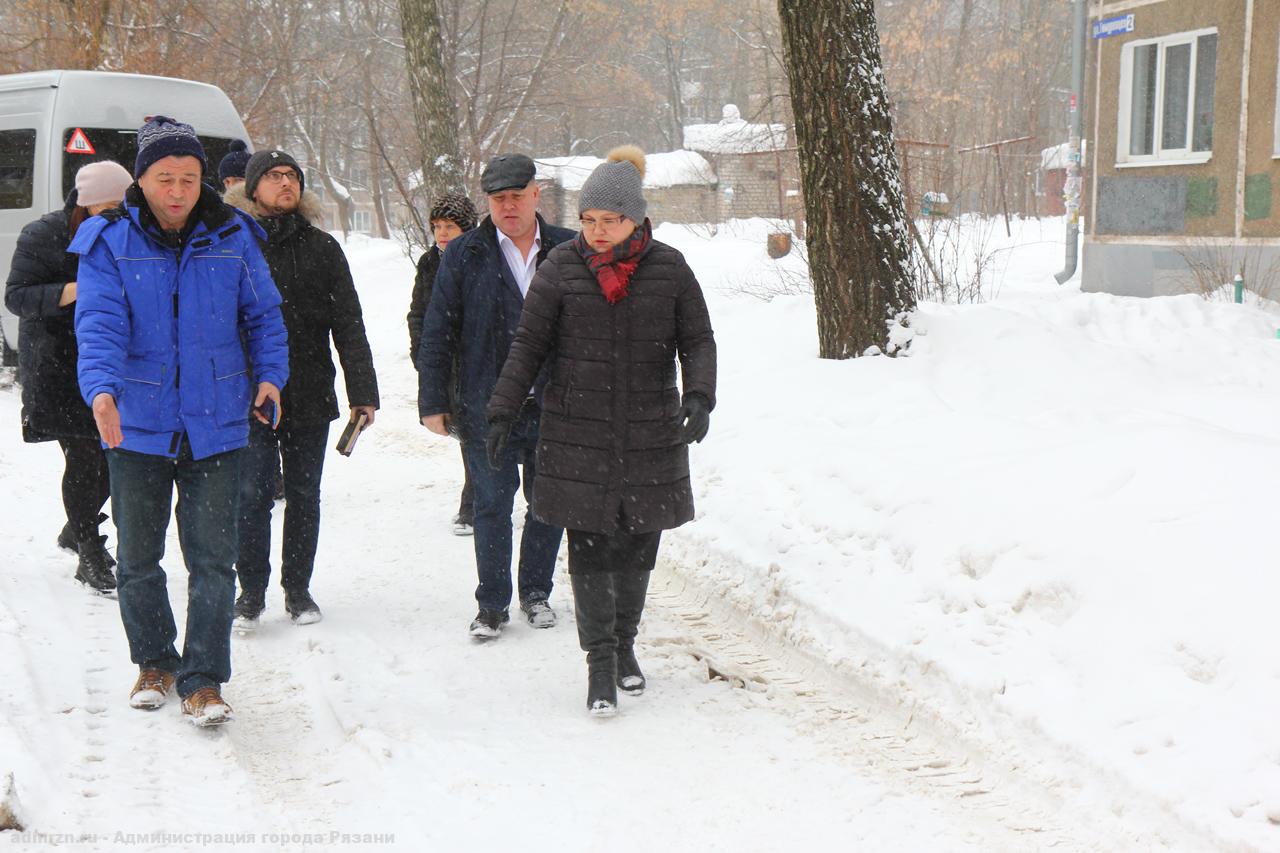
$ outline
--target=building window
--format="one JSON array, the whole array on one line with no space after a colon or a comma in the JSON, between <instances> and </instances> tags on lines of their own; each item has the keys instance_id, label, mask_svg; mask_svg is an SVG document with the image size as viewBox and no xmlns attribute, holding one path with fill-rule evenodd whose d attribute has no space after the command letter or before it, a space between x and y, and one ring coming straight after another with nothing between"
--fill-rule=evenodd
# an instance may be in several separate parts
<instances>
[{"instance_id":1,"label":"building window","mask_svg":"<svg viewBox=\"0 0 1280 853\"><path fill-rule=\"evenodd\" d=\"M1212 153L1217 30L1202 30L1125 44L1121 57L1118 159L1121 163L1158 163L1164 161L1207 161Z\"/></svg>"},{"instance_id":2,"label":"building window","mask_svg":"<svg viewBox=\"0 0 1280 853\"><path fill-rule=\"evenodd\" d=\"M20 129L16 130L0 130L0 209L27 209L33 206L36 129Z\"/></svg>"},{"instance_id":3,"label":"building window","mask_svg":"<svg viewBox=\"0 0 1280 853\"><path fill-rule=\"evenodd\" d=\"M372 230L371 212L367 210L357 209L352 212L352 230L361 233L370 233Z\"/></svg>"}]
</instances>

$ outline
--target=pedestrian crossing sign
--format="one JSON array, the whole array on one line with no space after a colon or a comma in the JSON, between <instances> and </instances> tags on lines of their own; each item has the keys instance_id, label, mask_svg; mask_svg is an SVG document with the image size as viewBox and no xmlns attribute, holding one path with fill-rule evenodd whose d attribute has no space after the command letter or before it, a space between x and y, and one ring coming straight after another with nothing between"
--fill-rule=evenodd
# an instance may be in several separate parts
<instances>
[{"instance_id":1,"label":"pedestrian crossing sign","mask_svg":"<svg viewBox=\"0 0 1280 853\"><path fill-rule=\"evenodd\" d=\"M96 151L81 128L75 128L70 138L65 147L65 151L70 154L95 155Z\"/></svg>"}]
</instances>

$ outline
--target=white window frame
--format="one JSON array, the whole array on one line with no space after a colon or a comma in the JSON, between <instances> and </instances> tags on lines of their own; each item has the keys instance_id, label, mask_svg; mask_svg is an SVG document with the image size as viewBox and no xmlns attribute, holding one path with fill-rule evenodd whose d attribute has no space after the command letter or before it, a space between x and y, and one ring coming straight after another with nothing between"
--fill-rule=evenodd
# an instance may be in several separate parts
<instances>
[{"instance_id":1,"label":"white window frame","mask_svg":"<svg viewBox=\"0 0 1280 853\"><path fill-rule=\"evenodd\" d=\"M1273 150L1273 159L1280 158L1280 60L1277 63L1277 83L1276 88L1273 92L1275 103Z\"/></svg>"},{"instance_id":2,"label":"white window frame","mask_svg":"<svg viewBox=\"0 0 1280 853\"><path fill-rule=\"evenodd\" d=\"M1191 150L1195 135L1195 106L1197 86L1198 39L1203 36L1220 34L1216 26L1152 38L1131 41L1123 45L1121 54L1116 166L1124 167L1198 164L1208 162L1212 157L1212 151L1197 152ZM1167 48L1182 44L1190 44L1190 77L1187 101L1187 134L1185 148L1167 149L1161 146L1163 136L1165 75L1167 64L1165 59ZM1153 154L1137 155L1130 153L1130 140L1132 116L1134 57L1138 47L1157 45L1157 80L1154 95L1154 107ZM1215 123L1218 112L1215 93ZM1221 50L1221 37L1217 48Z\"/></svg>"},{"instance_id":3,"label":"white window frame","mask_svg":"<svg viewBox=\"0 0 1280 853\"><path fill-rule=\"evenodd\" d=\"M373 219L371 211L356 208L352 212L352 231L359 233L372 233L373 229Z\"/></svg>"}]
</instances>

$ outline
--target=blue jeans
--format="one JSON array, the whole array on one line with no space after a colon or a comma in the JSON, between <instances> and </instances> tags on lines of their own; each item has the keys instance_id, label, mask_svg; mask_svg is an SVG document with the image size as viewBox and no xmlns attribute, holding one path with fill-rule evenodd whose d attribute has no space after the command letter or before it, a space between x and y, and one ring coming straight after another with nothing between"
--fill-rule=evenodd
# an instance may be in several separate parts
<instances>
[{"instance_id":1,"label":"blue jeans","mask_svg":"<svg viewBox=\"0 0 1280 853\"><path fill-rule=\"evenodd\" d=\"M185 698L202 687L217 687L231 678L230 647L235 589L234 567L241 451L235 450L194 461L190 446L184 437L176 459L117 449L107 451L114 520L118 531L117 574L119 607L133 662L141 667L159 669L175 674L178 694ZM178 496L176 512L180 545L189 576L186 626L182 656L175 651L176 627L168 595L165 572L161 567L175 484Z\"/></svg>"},{"instance_id":2,"label":"blue jeans","mask_svg":"<svg viewBox=\"0 0 1280 853\"><path fill-rule=\"evenodd\" d=\"M521 485L521 466L523 470L523 488L526 499L531 505L535 466L535 451L539 422L538 408L528 404L515 422L499 468L495 470L489 463L484 441L468 441L463 444L464 461L474 492L474 543L479 584L475 591L480 609L507 610L512 599L512 515L516 491ZM518 583L520 603L549 598L552 588L552 579L563 530L536 520L529 509L526 513L520 547Z\"/></svg>"},{"instance_id":3,"label":"blue jeans","mask_svg":"<svg viewBox=\"0 0 1280 853\"><path fill-rule=\"evenodd\" d=\"M239 538L237 568L241 589L261 593L266 591L270 577L271 518L277 445L282 463L285 498L281 570L281 585L287 591L307 591L312 574L318 545L321 500L320 487L329 429L329 423L273 430L255 420L250 425L249 446L245 449L240 496Z\"/></svg>"}]
</instances>

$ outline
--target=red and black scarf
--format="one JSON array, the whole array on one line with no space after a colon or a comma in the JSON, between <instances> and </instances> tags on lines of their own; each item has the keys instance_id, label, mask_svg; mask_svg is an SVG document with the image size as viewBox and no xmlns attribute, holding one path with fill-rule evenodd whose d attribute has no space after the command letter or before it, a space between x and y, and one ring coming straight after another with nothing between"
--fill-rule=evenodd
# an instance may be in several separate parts
<instances>
[{"instance_id":1,"label":"red and black scarf","mask_svg":"<svg viewBox=\"0 0 1280 853\"><path fill-rule=\"evenodd\" d=\"M630 279L652 239L651 221L647 217L642 224L634 229L631 235L619 243L605 250L597 252L588 243L584 233L579 233L574 242L574 246L596 278L608 302L613 305L625 297Z\"/></svg>"}]
</instances>

